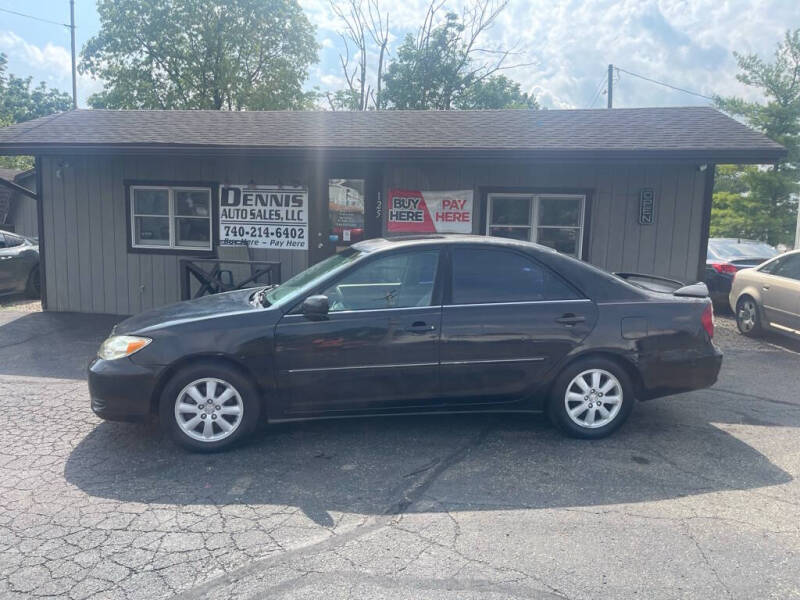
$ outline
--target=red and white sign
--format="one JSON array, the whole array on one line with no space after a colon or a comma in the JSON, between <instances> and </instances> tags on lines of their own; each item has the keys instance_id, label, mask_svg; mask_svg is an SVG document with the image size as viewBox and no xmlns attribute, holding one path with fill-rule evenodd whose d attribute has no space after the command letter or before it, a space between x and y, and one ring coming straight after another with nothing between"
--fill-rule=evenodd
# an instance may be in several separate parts
<instances>
[{"instance_id":1,"label":"red and white sign","mask_svg":"<svg viewBox=\"0 0 800 600\"><path fill-rule=\"evenodd\" d=\"M387 228L389 232L444 233L472 233L473 190L445 191L446 192L391 189L389 195Z\"/></svg>"}]
</instances>

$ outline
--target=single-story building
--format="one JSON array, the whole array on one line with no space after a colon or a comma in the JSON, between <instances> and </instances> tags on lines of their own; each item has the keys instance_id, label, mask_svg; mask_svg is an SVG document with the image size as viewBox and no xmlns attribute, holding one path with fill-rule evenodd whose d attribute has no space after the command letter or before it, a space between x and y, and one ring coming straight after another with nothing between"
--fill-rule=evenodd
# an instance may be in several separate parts
<instances>
[{"instance_id":1,"label":"single-story building","mask_svg":"<svg viewBox=\"0 0 800 600\"><path fill-rule=\"evenodd\" d=\"M207 259L270 261L275 265L234 264L228 278L246 282L240 270L283 280L345 246L364 238L439 231L501 235L540 242L611 271L646 272L686 281L697 279L705 258L716 163L772 163L785 155L784 147L710 107L562 110L306 112L145 111L76 110L0 129L0 154L35 155L44 304L48 310L127 314L176 301L201 284L187 276L193 265L208 271Z\"/></svg>"},{"instance_id":2,"label":"single-story building","mask_svg":"<svg viewBox=\"0 0 800 600\"><path fill-rule=\"evenodd\" d=\"M35 198L10 187L0 185L0 230L12 231L28 237L36 238L38 234L37 202ZM13 183L35 193L36 185L35 169L24 170L0 168L0 179Z\"/></svg>"}]
</instances>

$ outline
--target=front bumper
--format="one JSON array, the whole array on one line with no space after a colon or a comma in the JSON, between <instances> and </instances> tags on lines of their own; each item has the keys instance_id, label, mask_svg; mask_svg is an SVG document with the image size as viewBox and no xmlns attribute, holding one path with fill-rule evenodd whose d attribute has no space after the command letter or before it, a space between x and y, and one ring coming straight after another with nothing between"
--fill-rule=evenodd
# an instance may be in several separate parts
<instances>
[{"instance_id":1,"label":"front bumper","mask_svg":"<svg viewBox=\"0 0 800 600\"><path fill-rule=\"evenodd\" d=\"M151 414L151 400L158 378L158 373L151 368L137 365L128 358L123 358L111 361L95 358L88 368L88 379L92 410L98 416L106 420L131 421L143 420Z\"/></svg>"},{"instance_id":2,"label":"front bumper","mask_svg":"<svg viewBox=\"0 0 800 600\"><path fill-rule=\"evenodd\" d=\"M723 356L722 352L710 343L709 348L702 350L676 351L664 352L655 357L640 362L640 370L643 382L643 388L640 392L640 399L645 400L688 391L710 387L716 383L721 368Z\"/></svg>"}]
</instances>

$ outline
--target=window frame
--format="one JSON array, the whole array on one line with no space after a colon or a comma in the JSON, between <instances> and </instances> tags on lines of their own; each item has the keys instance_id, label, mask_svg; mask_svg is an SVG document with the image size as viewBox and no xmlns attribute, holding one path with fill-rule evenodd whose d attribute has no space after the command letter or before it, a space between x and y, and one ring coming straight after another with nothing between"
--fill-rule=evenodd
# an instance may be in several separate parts
<instances>
[{"instance_id":1,"label":"window frame","mask_svg":"<svg viewBox=\"0 0 800 600\"><path fill-rule=\"evenodd\" d=\"M503 247L472 244L460 244L453 247L447 248L445 254L447 273L443 293L443 307L447 308L477 306L491 306L566 303L592 301L584 293L550 266L539 260L530 253L520 251L511 247ZM455 304L453 294L455 271L454 266L453 253L462 248L493 251L508 252L521 257L549 274L559 281L576 295L576 298L564 299L522 300Z\"/></svg>"},{"instance_id":2,"label":"window frame","mask_svg":"<svg viewBox=\"0 0 800 600\"><path fill-rule=\"evenodd\" d=\"M551 190L541 189L531 190L515 188L507 190L501 188L486 190L484 194L485 216L485 222L482 228L485 235L491 235L493 201L495 197L513 197L530 199L529 225L501 225L505 227L515 229L525 229L529 230L528 242L538 243L538 234L540 229L572 229L578 231L577 240L577 251L575 258L582 260L587 260L588 238L588 230L586 225L589 221L591 202L591 192L587 190ZM539 207L541 198L580 199L580 217L578 226L539 225Z\"/></svg>"},{"instance_id":3,"label":"window frame","mask_svg":"<svg viewBox=\"0 0 800 600\"><path fill-rule=\"evenodd\" d=\"M421 307L397 307L333 311L329 313L329 317L341 315L354 315L390 311L423 310L442 306L446 281L445 277L449 275L449 260L446 260L447 248L440 244L400 248L394 250L377 252L359 259L351 264L345 269L330 276L316 285L304 294L284 312L284 317L303 317L301 310L303 303L308 297L321 294L330 287L337 284L356 269L366 266L373 261L383 258L418 251L438 251L438 256L436 276L434 282L430 305Z\"/></svg>"},{"instance_id":4,"label":"window frame","mask_svg":"<svg viewBox=\"0 0 800 600\"><path fill-rule=\"evenodd\" d=\"M203 181L125 180L126 222L127 249L128 253L148 254L175 254L179 255L211 258L215 256L218 237L218 205L219 183ZM134 192L141 189L148 190L168 190L168 213L164 215L153 215L158 218L167 218L169 222L169 245L139 244L135 243L135 216L143 216L135 213ZM199 218L203 217L181 216L176 213L176 191L195 191L208 192L210 204L208 217L210 237L208 246L182 246L176 244L176 223L178 218Z\"/></svg>"},{"instance_id":5,"label":"window frame","mask_svg":"<svg viewBox=\"0 0 800 600\"><path fill-rule=\"evenodd\" d=\"M790 252L777 256L758 268L759 271L771 276L792 281L800 281L800 278L796 278L774 272L775 268L780 269L787 261L794 260L800 261L800 253L796 252ZM772 267L772 270L764 270L768 267Z\"/></svg>"}]
</instances>

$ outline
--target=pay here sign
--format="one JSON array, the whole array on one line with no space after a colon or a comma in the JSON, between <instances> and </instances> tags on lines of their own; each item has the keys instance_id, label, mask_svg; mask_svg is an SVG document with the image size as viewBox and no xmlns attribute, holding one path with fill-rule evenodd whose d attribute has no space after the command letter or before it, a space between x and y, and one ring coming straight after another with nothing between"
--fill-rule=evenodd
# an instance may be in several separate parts
<instances>
[{"instance_id":1,"label":"pay here sign","mask_svg":"<svg viewBox=\"0 0 800 600\"><path fill-rule=\"evenodd\" d=\"M391 232L444 233L472 233L473 190L445 191L426 191L391 189L389 195L387 230Z\"/></svg>"}]
</instances>

